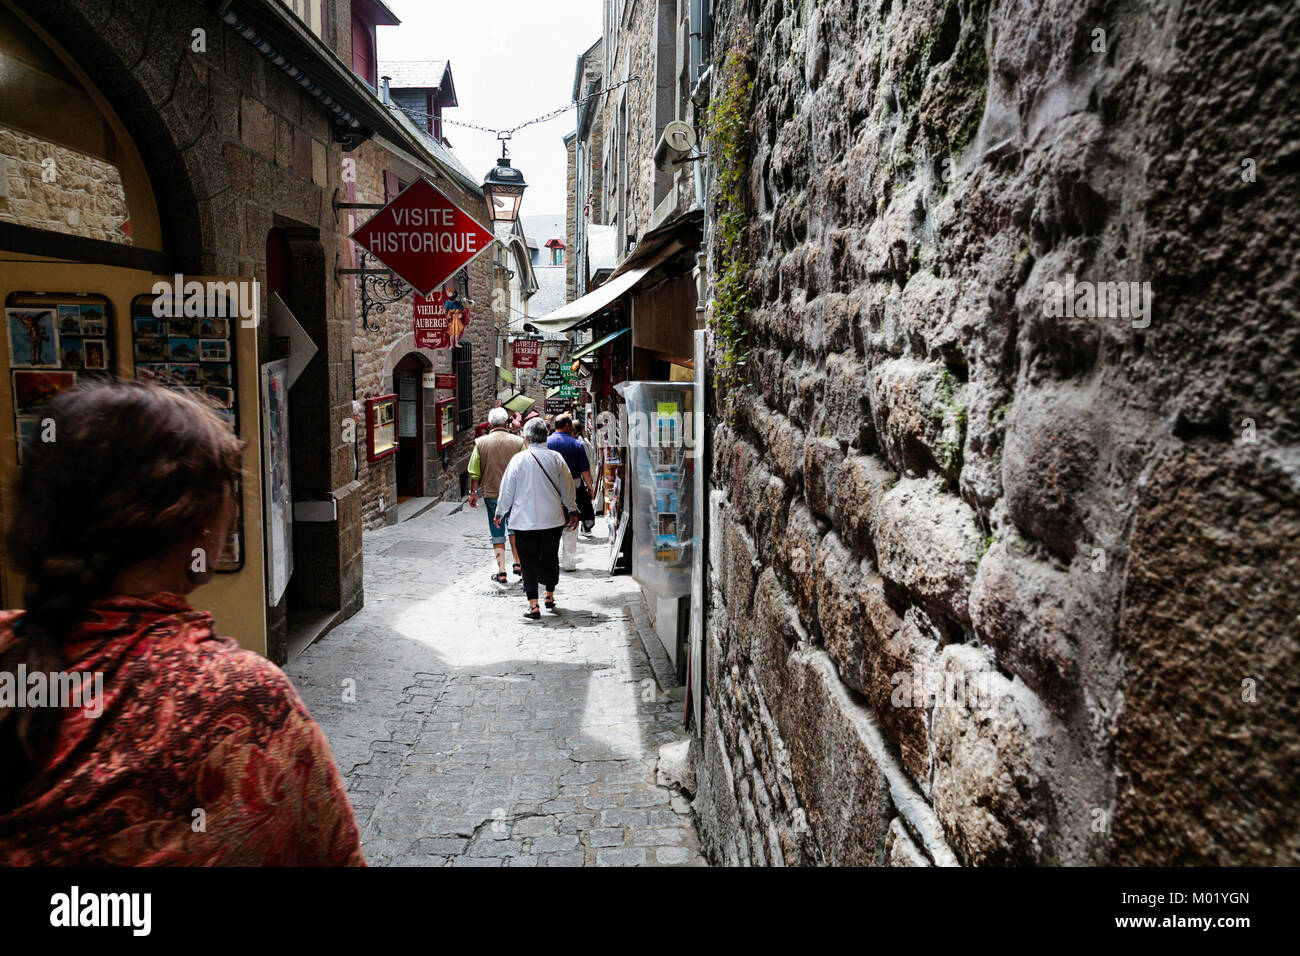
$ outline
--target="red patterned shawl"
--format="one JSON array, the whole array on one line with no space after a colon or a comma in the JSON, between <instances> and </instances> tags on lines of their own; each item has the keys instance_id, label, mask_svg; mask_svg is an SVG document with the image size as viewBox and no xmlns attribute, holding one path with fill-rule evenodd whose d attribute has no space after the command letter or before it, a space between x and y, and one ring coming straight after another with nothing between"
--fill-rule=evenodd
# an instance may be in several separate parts
<instances>
[{"instance_id":1,"label":"red patterned shawl","mask_svg":"<svg viewBox=\"0 0 1300 956\"><path fill-rule=\"evenodd\" d=\"M9 811L0 811L0 865L364 865L356 822L327 742L284 673L265 659L213 634L211 615L194 610L176 594L160 593L143 598L119 597L96 603L82 626L66 645L66 671L103 672L103 713L90 719L79 710L66 711L49 759ZM0 612L0 649L14 640L13 627L23 612Z\"/></svg>"}]
</instances>

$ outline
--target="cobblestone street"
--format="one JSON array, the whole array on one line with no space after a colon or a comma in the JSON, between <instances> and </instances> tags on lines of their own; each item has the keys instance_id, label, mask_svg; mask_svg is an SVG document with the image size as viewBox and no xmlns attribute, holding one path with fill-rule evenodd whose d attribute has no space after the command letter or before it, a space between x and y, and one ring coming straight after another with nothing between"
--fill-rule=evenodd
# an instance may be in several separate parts
<instances>
[{"instance_id":1,"label":"cobblestone street","mask_svg":"<svg viewBox=\"0 0 1300 956\"><path fill-rule=\"evenodd\" d=\"M682 737L683 703L663 694L639 632L648 628L636 586L629 576L609 577L600 566L607 552L603 539L580 539L578 572L563 575L557 593L558 612L531 623L520 616L525 604L517 577L507 589L488 579L494 567L482 509L454 512L445 504L411 521L367 534L365 542L365 608L294 659L285 669L328 736L362 828L364 849L370 865L545 866L702 865L688 800L655 781L659 745Z\"/></svg>"}]
</instances>

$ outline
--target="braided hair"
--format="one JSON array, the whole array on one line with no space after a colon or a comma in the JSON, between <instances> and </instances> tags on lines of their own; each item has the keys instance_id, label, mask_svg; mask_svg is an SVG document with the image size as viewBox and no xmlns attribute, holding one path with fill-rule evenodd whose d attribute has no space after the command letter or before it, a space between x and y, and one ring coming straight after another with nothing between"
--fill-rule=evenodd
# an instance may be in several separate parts
<instances>
[{"instance_id":1,"label":"braided hair","mask_svg":"<svg viewBox=\"0 0 1300 956\"><path fill-rule=\"evenodd\" d=\"M30 672L55 672L65 665L63 646L94 601L111 595L117 576L132 564L162 555L183 544L218 513L239 476L242 444L209 405L188 393L135 382L117 382L78 388L58 394L42 413L47 425L53 424L53 442L35 441L25 452L17 488L15 515L7 540L9 555L25 577L25 613L17 622L14 641L0 655L0 672L16 673L20 664ZM57 707L17 708L0 703L0 807L9 803L36 772L63 716Z\"/></svg>"}]
</instances>

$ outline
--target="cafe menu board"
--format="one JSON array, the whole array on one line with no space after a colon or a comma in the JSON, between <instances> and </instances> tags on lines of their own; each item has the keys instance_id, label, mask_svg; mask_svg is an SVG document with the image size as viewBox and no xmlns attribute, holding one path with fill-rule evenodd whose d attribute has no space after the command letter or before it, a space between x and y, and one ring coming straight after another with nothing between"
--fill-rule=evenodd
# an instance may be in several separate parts
<instances>
[{"instance_id":1,"label":"cafe menu board","mask_svg":"<svg viewBox=\"0 0 1300 956\"><path fill-rule=\"evenodd\" d=\"M235 302L224 296L210 296L196 308L193 300L173 304L169 297L146 294L133 298L131 306L132 360L135 380L187 392L203 400L228 423L236 435L240 435L235 329L239 321ZM242 494L236 493L240 511L236 527L216 568L217 572L234 572L243 567L242 530Z\"/></svg>"},{"instance_id":2,"label":"cafe menu board","mask_svg":"<svg viewBox=\"0 0 1300 956\"><path fill-rule=\"evenodd\" d=\"M367 428L368 442L367 457L370 462L377 461L397 453L398 449L397 422L397 410L398 396L394 393L367 400Z\"/></svg>"},{"instance_id":3,"label":"cafe menu board","mask_svg":"<svg viewBox=\"0 0 1300 956\"><path fill-rule=\"evenodd\" d=\"M24 450L33 442L52 439L42 421L41 409L55 395L86 380L98 378L109 379L114 371L111 306L106 297L97 294L16 292L6 298L5 307L14 406L17 459L21 465Z\"/></svg>"}]
</instances>

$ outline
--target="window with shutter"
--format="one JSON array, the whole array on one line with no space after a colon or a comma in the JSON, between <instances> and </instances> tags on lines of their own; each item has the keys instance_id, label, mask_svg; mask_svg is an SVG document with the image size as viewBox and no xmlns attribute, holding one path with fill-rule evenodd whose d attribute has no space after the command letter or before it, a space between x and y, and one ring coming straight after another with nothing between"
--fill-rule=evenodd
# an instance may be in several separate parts
<instances>
[{"instance_id":1,"label":"window with shutter","mask_svg":"<svg viewBox=\"0 0 1300 956\"><path fill-rule=\"evenodd\" d=\"M452 359L453 371L457 379L457 394L456 409L458 430L470 428L474 423L474 416L472 378L472 344L466 343L453 348Z\"/></svg>"}]
</instances>

